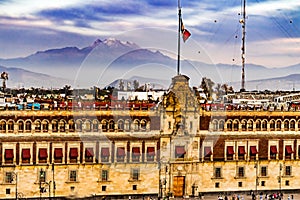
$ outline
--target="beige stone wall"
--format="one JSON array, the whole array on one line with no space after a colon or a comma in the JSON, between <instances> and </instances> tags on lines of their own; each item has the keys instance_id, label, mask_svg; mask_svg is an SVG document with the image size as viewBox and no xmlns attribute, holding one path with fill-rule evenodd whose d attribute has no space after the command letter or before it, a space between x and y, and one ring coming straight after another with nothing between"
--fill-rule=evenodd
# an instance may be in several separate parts
<instances>
[{"instance_id":1,"label":"beige stone wall","mask_svg":"<svg viewBox=\"0 0 300 200\"><path fill-rule=\"evenodd\" d=\"M107 165L95 164L83 164L79 165L55 165L54 172L54 178L56 185L55 196L70 196L81 197L95 195L109 195L132 194L152 194L158 192L158 183L159 181L157 165L155 164L111 164ZM26 166L14 167L0 168L0 192L0 198L14 198L16 185L14 180L12 183L5 183L5 172L16 172L18 176L18 192L23 194L26 197L39 197L40 193L39 186L39 172L42 168L46 173L46 183L42 183L42 187L47 188L47 192L41 194L44 196L49 196L49 187L48 183L50 183L50 196L54 196L53 189L53 178L52 167L46 165L44 166ZM139 180L132 180L131 175L131 168L139 169ZM109 170L108 181L102 181L101 179L101 170ZM71 181L69 177L72 170L77 172L77 181ZM10 189L12 194L8 195L5 194L6 189ZM106 191L102 191L102 186L106 186ZM133 190L133 185L136 185L136 190Z\"/></svg>"}]
</instances>

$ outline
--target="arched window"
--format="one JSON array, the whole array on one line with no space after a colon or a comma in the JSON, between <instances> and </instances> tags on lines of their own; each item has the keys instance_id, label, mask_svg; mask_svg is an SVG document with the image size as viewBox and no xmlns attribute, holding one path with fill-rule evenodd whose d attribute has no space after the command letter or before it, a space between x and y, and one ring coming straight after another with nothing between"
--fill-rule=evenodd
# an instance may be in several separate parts
<instances>
[{"instance_id":1,"label":"arched window","mask_svg":"<svg viewBox=\"0 0 300 200\"><path fill-rule=\"evenodd\" d=\"M279 119L276 123L276 130L279 131L281 130L281 121Z\"/></svg>"},{"instance_id":2,"label":"arched window","mask_svg":"<svg viewBox=\"0 0 300 200\"><path fill-rule=\"evenodd\" d=\"M273 131L275 130L275 120L271 120L270 123L270 130Z\"/></svg>"},{"instance_id":3,"label":"arched window","mask_svg":"<svg viewBox=\"0 0 300 200\"><path fill-rule=\"evenodd\" d=\"M233 121L229 120L227 122L227 131L232 131L232 122Z\"/></svg>"},{"instance_id":4,"label":"arched window","mask_svg":"<svg viewBox=\"0 0 300 200\"><path fill-rule=\"evenodd\" d=\"M247 123L247 127L248 125L247 130L249 131L253 131L253 121L251 120L250 119Z\"/></svg>"},{"instance_id":5,"label":"arched window","mask_svg":"<svg viewBox=\"0 0 300 200\"><path fill-rule=\"evenodd\" d=\"M114 120L110 120L109 123L109 131L112 132L114 131L115 127L115 125Z\"/></svg>"},{"instance_id":6,"label":"arched window","mask_svg":"<svg viewBox=\"0 0 300 200\"><path fill-rule=\"evenodd\" d=\"M49 122L47 120L43 120L42 123L42 131L44 132L48 132L49 128Z\"/></svg>"},{"instance_id":7,"label":"arched window","mask_svg":"<svg viewBox=\"0 0 300 200\"><path fill-rule=\"evenodd\" d=\"M107 132L108 130L108 121L106 120L102 120L101 127L102 125L102 130L103 132Z\"/></svg>"},{"instance_id":8,"label":"arched window","mask_svg":"<svg viewBox=\"0 0 300 200\"><path fill-rule=\"evenodd\" d=\"M259 131L261 130L261 121L259 120L257 121L256 122L256 130Z\"/></svg>"},{"instance_id":9,"label":"arched window","mask_svg":"<svg viewBox=\"0 0 300 200\"><path fill-rule=\"evenodd\" d=\"M286 120L284 122L284 130L287 131L289 130L289 122L290 121Z\"/></svg>"},{"instance_id":10,"label":"arched window","mask_svg":"<svg viewBox=\"0 0 300 200\"><path fill-rule=\"evenodd\" d=\"M261 125L262 127L262 131L267 131L267 121L265 120L263 120Z\"/></svg>"},{"instance_id":11,"label":"arched window","mask_svg":"<svg viewBox=\"0 0 300 200\"><path fill-rule=\"evenodd\" d=\"M58 121L56 120L52 120L51 125L52 123L52 132L56 132L54 133L58 132Z\"/></svg>"},{"instance_id":12,"label":"arched window","mask_svg":"<svg viewBox=\"0 0 300 200\"><path fill-rule=\"evenodd\" d=\"M124 121L122 120L118 120L118 131L124 131Z\"/></svg>"},{"instance_id":13,"label":"arched window","mask_svg":"<svg viewBox=\"0 0 300 200\"><path fill-rule=\"evenodd\" d=\"M35 123L35 132L41 132L42 129L42 125L40 120L36 120Z\"/></svg>"},{"instance_id":14,"label":"arched window","mask_svg":"<svg viewBox=\"0 0 300 200\"><path fill-rule=\"evenodd\" d=\"M134 121L134 131L139 131L140 125L140 121L136 119Z\"/></svg>"},{"instance_id":15,"label":"arched window","mask_svg":"<svg viewBox=\"0 0 300 200\"><path fill-rule=\"evenodd\" d=\"M27 132L31 132L32 128L31 125L32 125L31 121L26 121L25 126L25 131Z\"/></svg>"},{"instance_id":16,"label":"arched window","mask_svg":"<svg viewBox=\"0 0 300 200\"><path fill-rule=\"evenodd\" d=\"M295 131L295 122L296 121L292 120L290 122L290 129L291 131Z\"/></svg>"},{"instance_id":17,"label":"arched window","mask_svg":"<svg viewBox=\"0 0 300 200\"><path fill-rule=\"evenodd\" d=\"M124 127L125 132L126 131L130 131L131 127L131 121L129 120L125 120Z\"/></svg>"},{"instance_id":18,"label":"arched window","mask_svg":"<svg viewBox=\"0 0 300 200\"><path fill-rule=\"evenodd\" d=\"M75 128L76 132L82 132L82 121L80 120L76 120Z\"/></svg>"},{"instance_id":19,"label":"arched window","mask_svg":"<svg viewBox=\"0 0 300 200\"><path fill-rule=\"evenodd\" d=\"M233 124L234 131L239 131L239 121L237 120L235 120Z\"/></svg>"},{"instance_id":20,"label":"arched window","mask_svg":"<svg viewBox=\"0 0 300 200\"><path fill-rule=\"evenodd\" d=\"M75 132L75 124L73 119L68 121L70 122L68 123L69 125L69 132Z\"/></svg>"},{"instance_id":21,"label":"arched window","mask_svg":"<svg viewBox=\"0 0 300 200\"><path fill-rule=\"evenodd\" d=\"M92 128L94 132L98 132L99 123L98 120L94 120L93 119Z\"/></svg>"},{"instance_id":22,"label":"arched window","mask_svg":"<svg viewBox=\"0 0 300 200\"><path fill-rule=\"evenodd\" d=\"M147 125L147 121L143 119L142 121L141 119L140 128L142 131L146 131Z\"/></svg>"},{"instance_id":23,"label":"arched window","mask_svg":"<svg viewBox=\"0 0 300 200\"><path fill-rule=\"evenodd\" d=\"M212 130L214 131L218 131L218 121L217 120L213 120L212 125Z\"/></svg>"},{"instance_id":24,"label":"arched window","mask_svg":"<svg viewBox=\"0 0 300 200\"><path fill-rule=\"evenodd\" d=\"M1 133L5 133L6 131L6 122L3 120L1 120L0 123L0 131Z\"/></svg>"},{"instance_id":25,"label":"arched window","mask_svg":"<svg viewBox=\"0 0 300 200\"><path fill-rule=\"evenodd\" d=\"M60 120L59 123L59 128L60 132L65 132L66 130L66 124L67 124L65 120Z\"/></svg>"},{"instance_id":26,"label":"arched window","mask_svg":"<svg viewBox=\"0 0 300 200\"><path fill-rule=\"evenodd\" d=\"M244 120L242 120L241 125L242 131L246 131L247 129L247 122L244 118Z\"/></svg>"},{"instance_id":27,"label":"arched window","mask_svg":"<svg viewBox=\"0 0 300 200\"><path fill-rule=\"evenodd\" d=\"M87 132L91 132L92 129L91 122L90 120L86 120L85 123L85 131Z\"/></svg>"},{"instance_id":28,"label":"arched window","mask_svg":"<svg viewBox=\"0 0 300 200\"><path fill-rule=\"evenodd\" d=\"M220 120L219 123L219 131L223 131L224 129L224 122L225 124L224 120Z\"/></svg>"},{"instance_id":29,"label":"arched window","mask_svg":"<svg viewBox=\"0 0 300 200\"><path fill-rule=\"evenodd\" d=\"M14 121L10 120L9 120L7 124L7 129L9 133L15 132L14 131Z\"/></svg>"},{"instance_id":30,"label":"arched window","mask_svg":"<svg viewBox=\"0 0 300 200\"><path fill-rule=\"evenodd\" d=\"M18 123L18 131L20 132L24 132L24 122L20 120Z\"/></svg>"}]
</instances>

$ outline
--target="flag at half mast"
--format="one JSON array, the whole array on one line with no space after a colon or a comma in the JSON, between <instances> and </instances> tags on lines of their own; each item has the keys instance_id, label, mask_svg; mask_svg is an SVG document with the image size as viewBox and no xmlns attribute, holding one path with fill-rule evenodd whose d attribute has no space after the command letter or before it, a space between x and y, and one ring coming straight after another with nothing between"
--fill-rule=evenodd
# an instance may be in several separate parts
<instances>
[{"instance_id":1,"label":"flag at half mast","mask_svg":"<svg viewBox=\"0 0 300 200\"><path fill-rule=\"evenodd\" d=\"M182 18L180 18L181 28L182 37L184 42L191 36L191 33L186 29L185 28L183 23Z\"/></svg>"}]
</instances>

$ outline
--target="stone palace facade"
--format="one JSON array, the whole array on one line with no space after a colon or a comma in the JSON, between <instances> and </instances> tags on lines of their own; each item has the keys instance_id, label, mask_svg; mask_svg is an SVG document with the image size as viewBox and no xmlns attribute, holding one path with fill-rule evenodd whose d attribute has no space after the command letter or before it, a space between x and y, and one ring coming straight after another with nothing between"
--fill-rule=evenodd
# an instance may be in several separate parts
<instances>
[{"instance_id":1,"label":"stone palace facade","mask_svg":"<svg viewBox=\"0 0 300 200\"><path fill-rule=\"evenodd\" d=\"M71 197L78 198L96 196L100 197L133 196L196 196L207 193L212 193L262 191L284 191L298 190L300 186L300 176L297 172L300 168L300 124L299 111L284 111L212 110L208 111L201 108L199 100L189 85L189 77L182 75L173 77L171 87L159 103L149 109L137 108L122 109L117 106L104 109L38 110L4 110L0 112L0 199L7 199L27 197Z\"/></svg>"}]
</instances>

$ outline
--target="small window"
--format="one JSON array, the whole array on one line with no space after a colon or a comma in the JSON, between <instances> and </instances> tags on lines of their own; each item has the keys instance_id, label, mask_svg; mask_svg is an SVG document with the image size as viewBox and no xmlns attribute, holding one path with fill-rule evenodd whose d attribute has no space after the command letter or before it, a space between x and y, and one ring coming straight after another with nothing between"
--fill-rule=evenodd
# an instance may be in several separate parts
<instances>
[{"instance_id":1,"label":"small window","mask_svg":"<svg viewBox=\"0 0 300 200\"><path fill-rule=\"evenodd\" d=\"M71 170L69 176L69 180L73 182L76 182L77 180L77 171L75 170Z\"/></svg>"},{"instance_id":2,"label":"small window","mask_svg":"<svg viewBox=\"0 0 300 200\"><path fill-rule=\"evenodd\" d=\"M108 170L102 170L101 175L101 180L104 181L108 181L108 174L109 174Z\"/></svg>"},{"instance_id":3,"label":"small window","mask_svg":"<svg viewBox=\"0 0 300 200\"><path fill-rule=\"evenodd\" d=\"M6 188L6 193L8 196L11 192L10 188Z\"/></svg>"},{"instance_id":4,"label":"small window","mask_svg":"<svg viewBox=\"0 0 300 200\"><path fill-rule=\"evenodd\" d=\"M266 166L262 166L261 169L261 176L265 176L263 177L267 176L267 167Z\"/></svg>"},{"instance_id":5,"label":"small window","mask_svg":"<svg viewBox=\"0 0 300 200\"><path fill-rule=\"evenodd\" d=\"M286 180L285 183L286 186L289 186L290 184L289 180Z\"/></svg>"},{"instance_id":6,"label":"small window","mask_svg":"<svg viewBox=\"0 0 300 200\"><path fill-rule=\"evenodd\" d=\"M13 172L6 172L5 175L5 183L12 183L13 181Z\"/></svg>"},{"instance_id":7,"label":"small window","mask_svg":"<svg viewBox=\"0 0 300 200\"><path fill-rule=\"evenodd\" d=\"M74 186L71 186L70 189L72 192L76 189L75 188Z\"/></svg>"},{"instance_id":8,"label":"small window","mask_svg":"<svg viewBox=\"0 0 300 200\"><path fill-rule=\"evenodd\" d=\"M243 183L242 182L238 182L238 187L243 187Z\"/></svg>"},{"instance_id":9,"label":"small window","mask_svg":"<svg viewBox=\"0 0 300 200\"><path fill-rule=\"evenodd\" d=\"M175 158L184 158L185 154L186 154L185 149L185 147L183 146L176 146L175 149Z\"/></svg>"},{"instance_id":10,"label":"small window","mask_svg":"<svg viewBox=\"0 0 300 200\"><path fill-rule=\"evenodd\" d=\"M106 191L106 186L104 184L102 187L102 191Z\"/></svg>"},{"instance_id":11,"label":"small window","mask_svg":"<svg viewBox=\"0 0 300 200\"><path fill-rule=\"evenodd\" d=\"M139 180L139 169L132 169L131 174L131 178L134 182L135 181Z\"/></svg>"},{"instance_id":12,"label":"small window","mask_svg":"<svg viewBox=\"0 0 300 200\"><path fill-rule=\"evenodd\" d=\"M285 175L287 176L291 176L292 174L292 170L291 166L285 166Z\"/></svg>"},{"instance_id":13,"label":"small window","mask_svg":"<svg viewBox=\"0 0 300 200\"><path fill-rule=\"evenodd\" d=\"M137 190L137 185L133 185L132 188L133 190Z\"/></svg>"},{"instance_id":14,"label":"small window","mask_svg":"<svg viewBox=\"0 0 300 200\"><path fill-rule=\"evenodd\" d=\"M238 167L238 177L241 178L245 176L244 171L244 167Z\"/></svg>"},{"instance_id":15,"label":"small window","mask_svg":"<svg viewBox=\"0 0 300 200\"><path fill-rule=\"evenodd\" d=\"M218 182L215 183L215 188L219 188L220 187L220 183Z\"/></svg>"},{"instance_id":16,"label":"small window","mask_svg":"<svg viewBox=\"0 0 300 200\"><path fill-rule=\"evenodd\" d=\"M261 181L261 186L265 187L263 186L265 186L265 181Z\"/></svg>"},{"instance_id":17,"label":"small window","mask_svg":"<svg viewBox=\"0 0 300 200\"><path fill-rule=\"evenodd\" d=\"M214 174L215 178L221 178L221 168L220 167L216 167L215 170L215 176Z\"/></svg>"},{"instance_id":18,"label":"small window","mask_svg":"<svg viewBox=\"0 0 300 200\"><path fill-rule=\"evenodd\" d=\"M171 129L171 121L169 121L168 124L168 129Z\"/></svg>"}]
</instances>

